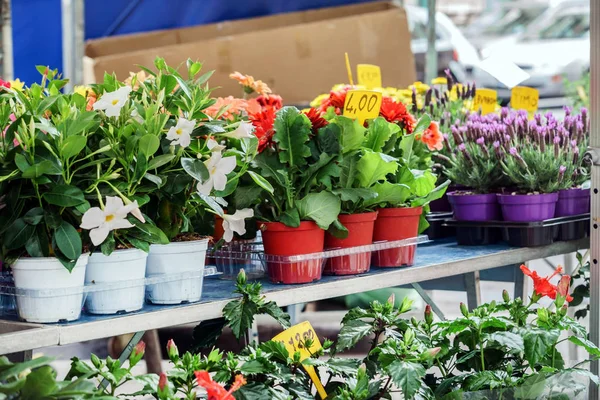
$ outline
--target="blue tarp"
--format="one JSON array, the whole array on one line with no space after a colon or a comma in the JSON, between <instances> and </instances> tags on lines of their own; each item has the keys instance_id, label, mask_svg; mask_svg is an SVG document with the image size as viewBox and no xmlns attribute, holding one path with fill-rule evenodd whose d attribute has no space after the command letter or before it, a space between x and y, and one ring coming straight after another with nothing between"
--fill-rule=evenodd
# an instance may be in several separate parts
<instances>
[{"instance_id":1,"label":"blue tarp","mask_svg":"<svg viewBox=\"0 0 600 400\"><path fill-rule=\"evenodd\" d=\"M370 0L85 0L85 38L89 39L122 34L181 27L302 10L364 2ZM35 69L35 65L45 65L62 70L61 0L12 0L12 17L15 76L28 83L39 80L39 75Z\"/></svg>"}]
</instances>

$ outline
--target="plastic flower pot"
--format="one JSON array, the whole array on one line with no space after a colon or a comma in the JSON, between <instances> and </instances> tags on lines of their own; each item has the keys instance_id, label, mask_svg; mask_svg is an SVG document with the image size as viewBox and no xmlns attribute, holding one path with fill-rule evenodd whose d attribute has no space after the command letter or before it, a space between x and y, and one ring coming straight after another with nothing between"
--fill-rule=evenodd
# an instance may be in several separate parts
<instances>
[{"instance_id":1,"label":"plastic flower pot","mask_svg":"<svg viewBox=\"0 0 600 400\"><path fill-rule=\"evenodd\" d=\"M454 191L466 189L468 188L464 186L456 184L451 184L446 192L441 198L435 200L430 202L429 206L432 213L439 212L448 212L452 211L451 204L448 197L448 194Z\"/></svg>"},{"instance_id":2,"label":"plastic flower pot","mask_svg":"<svg viewBox=\"0 0 600 400\"><path fill-rule=\"evenodd\" d=\"M324 231L311 221L302 221L298 228L291 228L279 222L265 222L260 224L263 240L265 253L267 257L266 266L268 274L272 282L277 283L292 284L307 283L320 280L323 269L323 258L318 258L295 262L286 262L284 257L281 261L277 260L277 256L289 256L316 253L322 252L324 247Z\"/></svg>"},{"instance_id":3,"label":"plastic flower pot","mask_svg":"<svg viewBox=\"0 0 600 400\"><path fill-rule=\"evenodd\" d=\"M326 232L325 235L325 249L346 248L373 244L373 234L375 221L377 217L377 212L364 213L347 215L339 215L338 220L348 229L348 234L347 238L339 239ZM327 275L346 275L363 273L369 271L371 262L371 252L367 252L357 254L330 258L327 260L324 272Z\"/></svg>"},{"instance_id":4,"label":"plastic flower pot","mask_svg":"<svg viewBox=\"0 0 600 400\"><path fill-rule=\"evenodd\" d=\"M174 242L164 245L152 244L148 255L146 271L146 277L164 276L168 282L150 284L146 289L146 299L153 304L176 304L199 301L201 298L208 238L205 239L182 242ZM175 275L180 275L180 279L168 280L169 276L173 277Z\"/></svg>"},{"instance_id":5,"label":"plastic flower pot","mask_svg":"<svg viewBox=\"0 0 600 400\"><path fill-rule=\"evenodd\" d=\"M558 193L545 193L543 194L515 195L509 194L497 194L498 200L501 208L504 221L519 222L533 222L553 218L555 214L555 210L558 197Z\"/></svg>"},{"instance_id":6,"label":"plastic flower pot","mask_svg":"<svg viewBox=\"0 0 600 400\"><path fill-rule=\"evenodd\" d=\"M556 206L555 216L560 217L576 215L588 213L590 212L590 189L573 188L571 189L562 190L558 192L558 200Z\"/></svg>"},{"instance_id":7,"label":"plastic flower pot","mask_svg":"<svg viewBox=\"0 0 600 400\"><path fill-rule=\"evenodd\" d=\"M496 193L480 194L470 194L467 192L452 192L448 194L448 198L453 210L455 219L459 221L485 221L500 220L500 208L498 204Z\"/></svg>"},{"instance_id":8,"label":"plastic flower pot","mask_svg":"<svg viewBox=\"0 0 600 400\"><path fill-rule=\"evenodd\" d=\"M84 282L89 254L82 254L71 272L66 269L56 257L20 258L11 266L15 283L17 309L20 318L28 322L37 323L52 323L77 320L80 316L83 300Z\"/></svg>"},{"instance_id":9,"label":"plastic flower pot","mask_svg":"<svg viewBox=\"0 0 600 400\"><path fill-rule=\"evenodd\" d=\"M374 243L382 241L394 241L416 237L418 233L419 220L422 213L422 207L414 207L410 208L389 208L379 209L377 218L375 224L373 238ZM416 251L416 244L407 246L378 251L373 253L372 258L372 265L378 267L392 267L409 266L413 265Z\"/></svg>"},{"instance_id":10,"label":"plastic flower pot","mask_svg":"<svg viewBox=\"0 0 600 400\"><path fill-rule=\"evenodd\" d=\"M90 287L85 304L86 311L93 314L113 314L137 311L143 307L145 295L145 276L148 254L138 249L126 249L122 250L115 250L110 256L106 256L101 253L94 253L90 256L84 282ZM99 285L95 289L94 285Z\"/></svg>"}]
</instances>

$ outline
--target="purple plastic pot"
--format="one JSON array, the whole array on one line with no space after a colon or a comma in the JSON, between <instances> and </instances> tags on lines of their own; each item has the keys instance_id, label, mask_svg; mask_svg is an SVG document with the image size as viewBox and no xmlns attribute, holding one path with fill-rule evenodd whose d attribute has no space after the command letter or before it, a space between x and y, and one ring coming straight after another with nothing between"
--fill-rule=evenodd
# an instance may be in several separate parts
<instances>
[{"instance_id":1,"label":"purple plastic pot","mask_svg":"<svg viewBox=\"0 0 600 400\"><path fill-rule=\"evenodd\" d=\"M573 189L560 190L558 194L558 203L557 201L555 216L560 217L576 215L588 213L590 212L590 189L571 188Z\"/></svg>"},{"instance_id":2,"label":"purple plastic pot","mask_svg":"<svg viewBox=\"0 0 600 400\"><path fill-rule=\"evenodd\" d=\"M485 221L500 220L500 209L497 201L497 197L495 193L483 194L469 194L458 192L448 193L448 198L454 212L454 219L461 221Z\"/></svg>"},{"instance_id":3,"label":"purple plastic pot","mask_svg":"<svg viewBox=\"0 0 600 400\"><path fill-rule=\"evenodd\" d=\"M446 192L441 198L433 201L429 203L430 212L448 212L452 211L452 208L448 198L448 194L454 191L468 189L465 186L457 184L450 184Z\"/></svg>"},{"instance_id":4,"label":"purple plastic pot","mask_svg":"<svg viewBox=\"0 0 600 400\"><path fill-rule=\"evenodd\" d=\"M498 194L497 197L501 207L503 218L506 221L521 222L533 222L553 218L555 214L555 210L558 197L558 192L551 193L524 195Z\"/></svg>"}]
</instances>

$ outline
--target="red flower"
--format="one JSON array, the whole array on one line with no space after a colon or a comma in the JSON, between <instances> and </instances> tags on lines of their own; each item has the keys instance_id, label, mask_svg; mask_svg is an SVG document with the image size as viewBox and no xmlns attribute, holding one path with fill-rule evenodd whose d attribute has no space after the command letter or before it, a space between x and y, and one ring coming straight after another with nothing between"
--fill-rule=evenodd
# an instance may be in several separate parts
<instances>
[{"instance_id":1,"label":"red flower","mask_svg":"<svg viewBox=\"0 0 600 400\"><path fill-rule=\"evenodd\" d=\"M572 299L568 292L570 283L571 277L567 275L563 275L560 280L557 286L557 292L559 296L565 297L569 303ZM568 299L571 298L571 300Z\"/></svg>"},{"instance_id":2,"label":"red flower","mask_svg":"<svg viewBox=\"0 0 600 400\"><path fill-rule=\"evenodd\" d=\"M384 117L388 122L399 122L409 134L413 132L416 122L415 118L407 111L406 107L403 103L394 101L391 97L384 96L382 100L382 104L380 110L380 116Z\"/></svg>"},{"instance_id":3,"label":"red flower","mask_svg":"<svg viewBox=\"0 0 600 400\"><path fill-rule=\"evenodd\" d=\"M212 380L212 378L207 371L196 371L195 374L198 385L204 387L207 393L207 400L234 400L234 398L231 394L245 384L246 382L242 375L237 375L234 382L231 387L229 391L228 391L222 386L218 383Z\"/></svg>"},{"instance_id":4,"label":"red flower","mask_svg":"<svg viewBox=\"0 0 600 400\"><path fill-rule=\"evenodd\" d=\"M313 134L316 134L320 128L324 127L324 126L328 125L328 121L324 119L321 115L321 112L314 108L310 108L305 114L309 119L311 121Z\"/></svg>"},{"instance_id":5,"label":"red flower","mask_svg":"<svg viewBox=\"0 0 600 400\"><path fill-rule=\"evenodd\" d=\"M11 88L11 83L9 81L5 81L1 79L0 80L0 87Z\"/></svg>"},{"instance_id":6,"label":"red flower","mask_svg":"<svg viewBox=\"0 0 600 400\"><path fill-rule=\"evenodd\" d=\"M266 107L261 111L253 114L249 114L249 119L255 128L254 134L259 139L258 150L259 153L272 144L272 140L274 133L273 125L276 117L276 110L271 107Z\"/></svg>"},{"instance_id":7,"label":"red flower","mask_svg":"<svg viewBox=\"0 0 600 400\"><path fill-rule=\"evenodd\" d=\"M319 109L322 113L326 112L329 107L334 107L337 115L342 114L342 112L345 102L346 95L348 91L353 89L353 86L347 85L336 91L331 91L329 97L323 101Z\"/></svg>"},{"instance_id":8,"label":"red flower","mask_svg":"<svg viewBox=\"0 0 600 400\"><path fill-rule=\"evenodd\" d=\"M430 151L437 150L441 150L443 147L443 137L439 130L438 122L432 121L429 126L418 139L422 141L427 146Z\"/></svg>"},{"instance_id":9,"label":"red flower","mask_svg":"<svg viewBox=\"0 0 600 400\"><path fill-rule=\"evenodd\" d=\"M560 290L562 292L558 292L558 287L550 282L553 277L563 272L563 268L559 266L554 273L546 277L541 277L534 271L529 270L525 265L521 265L521 269L524 274L532 278L534 282L534 292L541 296L547 296L552 299L556 299L557 292L562 295L564 294L568 302L570 302L574 299L568 294L568 283L570 280L570 276L566 282L566 288L564 287L565 283L563 282L564 276L561 280L562 286Z\"/></svg>"},{"instance_id":10,"label":"red flower","mask_svg":"<svg viewBox=\"0 0 600 400\"><path fill-rule=\"evenodd\" d=\"M257 97L256 100L259 103L263 110L268 107L272 108L276 111L282 108L282 97L278 95L274 95L272 94L270 95L262 95Z\"/></svg>"}]
</instances>

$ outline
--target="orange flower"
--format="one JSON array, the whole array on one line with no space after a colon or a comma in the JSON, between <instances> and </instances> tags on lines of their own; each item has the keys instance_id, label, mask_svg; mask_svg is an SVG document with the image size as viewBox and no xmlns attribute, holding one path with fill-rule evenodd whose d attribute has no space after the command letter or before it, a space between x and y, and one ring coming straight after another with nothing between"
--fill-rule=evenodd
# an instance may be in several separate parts
<instances>
[{"instance_id":1,"label":"orange flower","mask_svg":"<svg viewBox=\"0 0 600 400\"><path fill-rule=\"evenodd\" d=\"M271 90L268 85L264 82L260 80L256 80L251 76L242 74L237 71L229 75L230 78L236 80L239 84L243 86L245 92L249 94L255 92L256 92L260 95L267 95L271 93Z\"/></svg>"},{"instance_id":2,"label":"orange flower","mask_svg":"<svg viewBox=\"0 0 600 400\"><path fill-rule=\"evenodd\" d=\"M252 76L241 74L241 73L237 71L229 75L230 78L236 80L240 84L245 87L252 87L254 83L254 79Z\"/></svg>"},{"instance_id":3,"label":"orange flower","mask_svg":"<svg viewBox=\"0 0 600 400\"><path fill-rule=\"evenodd\" d=\"M556 299L557 292L566 298L567 302L571 302L573 299L568 293L568 285L571 277L561 279L560 290L555 284L550 283L550 279L557 275L562 273L563 269L559 266L554 273L546 277L541 277L534 271L529 270L525 265L521 265L521 271L526 275L533 279L534 289L535 293L542 297L547 296L552 299Z\"/></svg>"},{"instance_id":4,"label":"orange flower","mask_svg":"<svg viewBox=\"0 0 600 400\"><path fill-rule=\"evenodd\" d=\"M198 385L204 387L207 393L207 400L235 400L232 393L238 390L242 386L246 384L246 381L242 375L237 375L229 391L228 391L217 382L213 381L211 375L206 371L196 371L195 374Z\"/></svg>"},{"instance_id":5,"label":"orange flower","mask_svg":"<svg viewBox=\"0 0 600 400\"><path fill-rule=\"evenodd\" d=\"M427 145L427 146L430 151L437 150L441 150L443 147L443 137L439 130L438 122L432 121L427 129L417 138Z\"/></svg>"},{"instance_id":6,"label":"orange flower","mask_svg":"<svg viewBox=\"0 0 600 400\"><path fill-rule=\"evenodd\" d=\"M393 99L385 95L382 100L382 104L380 110L380 116L384 117L388 122L399 122L406 130L409 134L413 132L415 123L415 119L407 110L405 105L401 102L397 102Z\"/></svg>"},{"instance_id":7,"label":"orange flower","mask_svg":"<svg viewBox=\"0 0 600 400\"><path fill-rule=\"evenodd\" d=\"M261 112L262 110L262 105L257 101L259 100L252 98L254 99L251 99L247 100L246 112L250 115L251 114L256 114Z\"/></svg>"},{"instance_id":8,"label":"orange flower","mask_svg":"<svg viewBox=\"0 0 600 400\"><path fill-rule=\"evenodd\" d=\"M229 96L225 98L218 97L213 105L204 110L204 113L212 118L216 118L216 117L223 108L228 107L222 112L221 117L228 120L234 120L236 115L246 110L247 106L247 101L242 99L236 98Z\"/></svg>"},{"instance_id":9,"label":"orange flower","mask_svg":"<svg viewBox=\"0 0 600 400\"><path fill-rule=\"evenodd\" d=\"M256 92L260 95L268 95L272 92L268 85L262 81L261 80L257 80L250 86L252 90Z\"/></svg>"}]
</instances>

